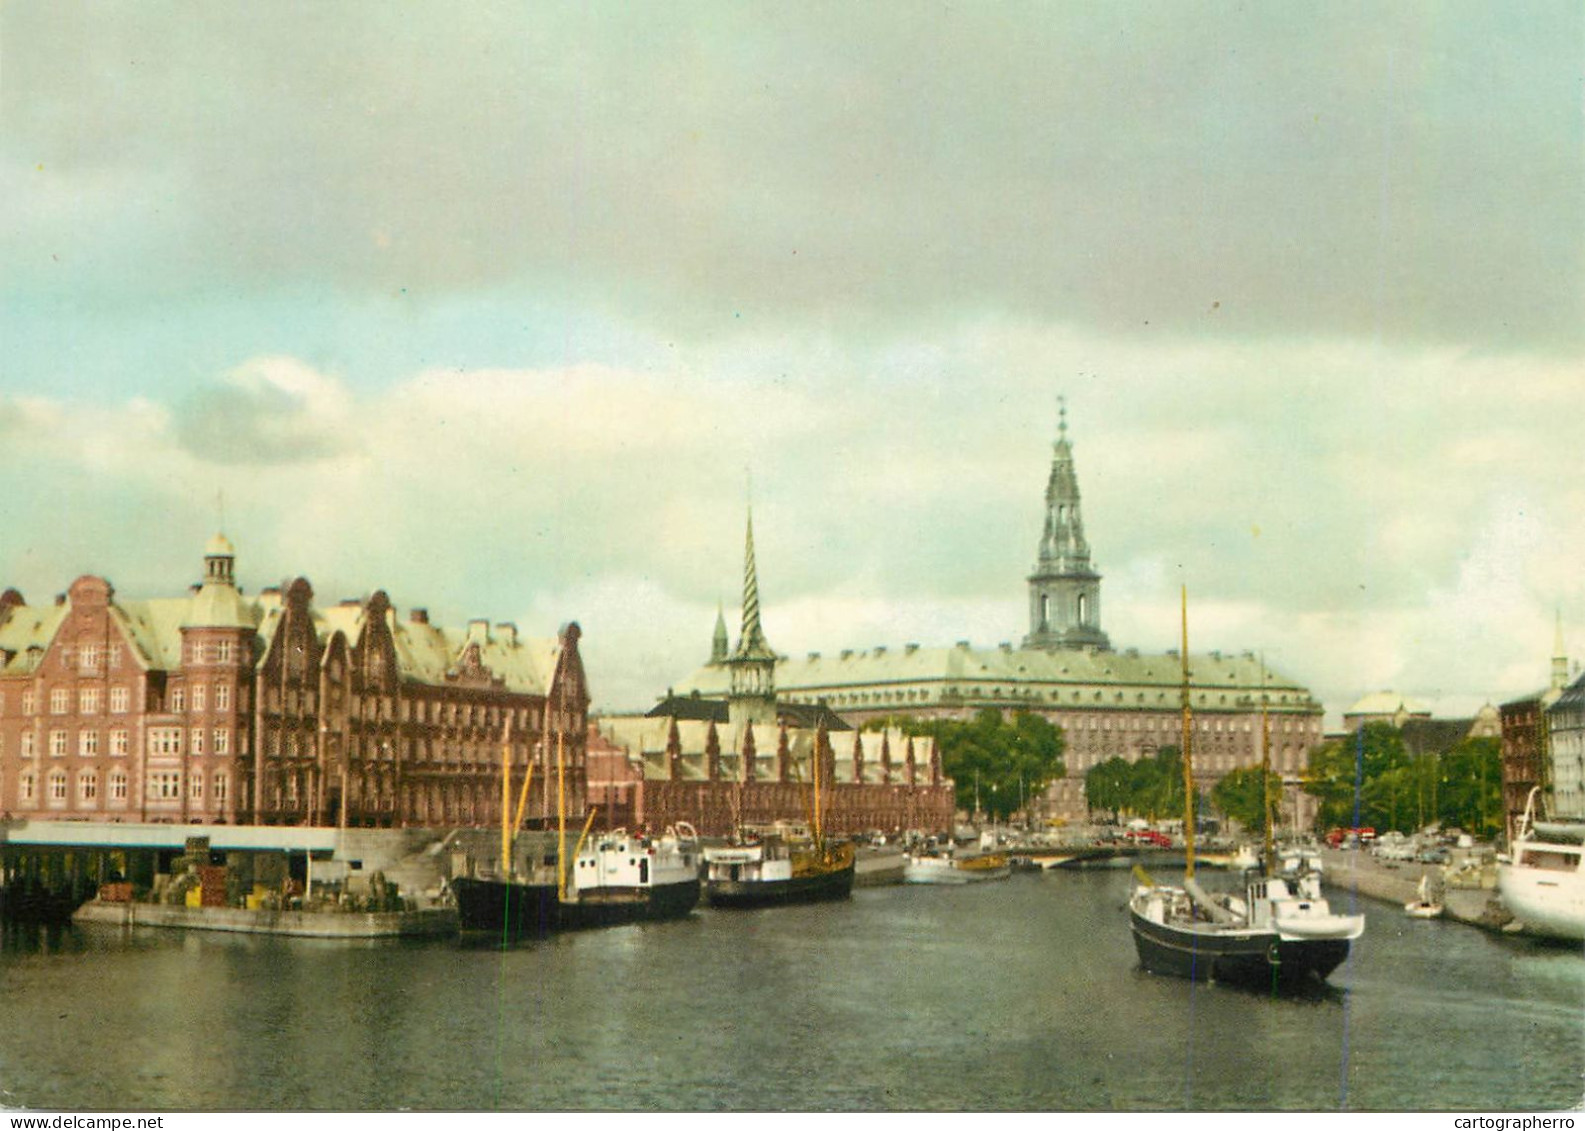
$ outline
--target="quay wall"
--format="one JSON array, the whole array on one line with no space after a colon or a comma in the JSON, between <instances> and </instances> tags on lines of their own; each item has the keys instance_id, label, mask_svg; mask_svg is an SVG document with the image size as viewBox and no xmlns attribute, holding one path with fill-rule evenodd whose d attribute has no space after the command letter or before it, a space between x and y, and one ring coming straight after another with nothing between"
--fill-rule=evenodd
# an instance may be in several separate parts
<instances>
[{"instance_id":1,"label":"quay wall","mask_svg":"<svg viewBox=\"0 0 1585 1131\"><path fill-rule=\"evenodd\" d=\"M439 908L397 912L314 912L228 908L192 908L181 906L132 903L107 903L96 900L83 904L72 917L75 923L98 923L122 926L140 926L323 938L346 939L450 935L459 930L455 909Z\"/></svg>"},{"instance_id":2,"label":"quay wall","mask_svg":"<svg viewBox=\"0 0 1585 1131\"><path fill-rule=\"evenodd\" d=\"M1434 876L1441 870L1437 865L1404 864L1391 869L1363 852L1322 849L1324 883L1336 892L1355 893L1368 898L1401 906L1417 898L1419 881L1422 875ZM1502 906L1494 891L1487 888L1464 888L1448 887L1443 894L1444 918L1491 930L1499 930L1513 918Z\"/></svg>"}]
</instances>

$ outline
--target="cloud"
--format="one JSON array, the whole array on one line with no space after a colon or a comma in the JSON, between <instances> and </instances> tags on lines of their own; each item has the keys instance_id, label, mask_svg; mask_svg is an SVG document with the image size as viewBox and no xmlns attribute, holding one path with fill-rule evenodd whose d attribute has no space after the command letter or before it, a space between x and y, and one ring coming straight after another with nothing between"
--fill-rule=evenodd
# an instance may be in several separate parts
<instances>
[{"instance_id":1,"label":"cloud","mask_svg":"<svg viewBox=\"0 0 1585 1131\"><path fill-rule=\"evenodd\" d=\"M170 592L196 570L203 542L222 520L239 549L239 572L251 588L305 573L326 602L386 588L400 607L427 606L439 622L512 619L537 636L575 618L584 625L599 704L641 706L700 662L720 602L736 625L745 509L751 488L766 628L781 651L1020 640L1026 631L1025 578L1035 558L1059 389L1066 388L1088 536L1103 579L1102 621L1115 646L1159 650L1177 646L1177 586L1189 585L1194 648L1264 652L1275 668L1313 688L1334 711L1379 686L1456 702L1499 700L1543 679L1555 611L1575 625L1585 607L1576 524L1585 493L1564 474L1582 388L1562 363L1339 343L1132 343L1077 331L984 321L931 344L840 350L828 343L736 342L678 350L669 366L574 365L533 369L425 369L359 392L299 358L260 356L215 376L203 397L96 405L63 397L0 400L0 419L31 421L27 441L0 448L0 467L12 483L9 535L0 558L7 583L52 593L80 572L106 572L129 594ZM72 513L66 533L51 516Z\"/></svg>"},{"instance_id":2,"label":"cloud","mask_svg":"<svg viewBox=\"0 0 1585 1131\"><path fill-rule=\"evenodd\" d=\"M176 438L181 447L201 460L222 464L275 464L322 460L358 451L357 425L350 396L336 380L321 374L292 358L256 358L193 393L176 415Z\"/></svg>"},{"instance_id":3,"label":"cloud","mask_svg":"<svg viewBox=\"0 0 1585 1131\"><path fill-rule=\"evenodd\" d=\"M62 6L6 6L7 61L0 102L8 126L0 157L14 222L1 233L15 288L67 287L109 304L235 289L255 294L316 283L345 296L403 296L422 303L484 292L568 298L698 342L770 327L881 339L981 311L1148 337L1162 329L1214 338L1318 335L1578 349L1577 297L1585 287L1575 163L1585 131L1577 110L1578 4L1530 5L1523 20L1495 9L1431 21L1412 5L1359 20L1353 11L999 3L920 12L915 6L671 5L646 11L534 6L305 8L289 19L237 10L199 21L155 4L78 21Z\"/></svg>"}]
</instances>

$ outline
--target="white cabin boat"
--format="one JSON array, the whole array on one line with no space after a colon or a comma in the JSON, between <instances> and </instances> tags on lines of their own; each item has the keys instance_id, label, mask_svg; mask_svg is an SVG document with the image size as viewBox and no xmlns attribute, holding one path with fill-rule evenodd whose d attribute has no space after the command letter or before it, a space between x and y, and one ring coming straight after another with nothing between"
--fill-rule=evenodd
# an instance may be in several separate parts
<instances>
[{"instance_id":1,"label":"white cabin boat","mask_svg":"<svg viewBox=\"0 0 1585 1131\"><path fill-rule=\"evenodd\" d=\"M1498 891L1505 907L1514 915L1525 933L1566 940L1585 940L1585 822L1539 821L1533 813L1539 788L1532 790L1512 847L1510 862L1498 866Z\"/></svg>"}]
</instances>

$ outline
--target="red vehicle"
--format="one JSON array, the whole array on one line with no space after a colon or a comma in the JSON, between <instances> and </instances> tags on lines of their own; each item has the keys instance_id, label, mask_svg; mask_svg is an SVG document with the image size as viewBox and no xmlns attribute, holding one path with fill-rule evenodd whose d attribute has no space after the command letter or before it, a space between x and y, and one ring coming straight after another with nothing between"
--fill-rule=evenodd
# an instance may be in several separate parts
<instances>
[{"instance_id":1,"label":"red vehicle","mask_svg":"<svg viewBox=\"0 0 1585 1131\"><path fill-rule=\"evenodd\" d=\"M1329 847L1336 848L1350 838L1359 844L1366 844L1376 839L1376 830L1372 827L1358 827L1346 829L1336 828L1327 835L1326 840Z\"/></svg>"},{"instance_id":2,"label":"red vehicle","mask_svg":"<svg viewBox=\"0 0 1585 1131\"><path fill-rule=\"evenodd\" d=\"M1168 848L1172 846L1171 838L1157 830L1131 830L1126 835L1130 840L1155 847Z\"/></svg>"}]
</instances>

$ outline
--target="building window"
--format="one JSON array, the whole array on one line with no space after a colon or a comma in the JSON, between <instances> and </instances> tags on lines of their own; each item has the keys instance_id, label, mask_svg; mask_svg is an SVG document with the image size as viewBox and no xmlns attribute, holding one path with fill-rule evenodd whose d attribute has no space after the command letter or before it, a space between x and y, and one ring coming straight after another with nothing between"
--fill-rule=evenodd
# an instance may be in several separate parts
<instances>
[{"instance_id":1,"label":"building window","mask_svg":"<svg viewBox=\"0 0 1585 1131\"><path fill-rule=\"evenodd\" d=\"M148 737L148 750L151 755L162 755L167 756L181 754L181 739L182 731L178 728L168 727L150 729Z\"/></svg>"},{"instance_id":2,"label":"building window","mask_svg":"<svg viewBox=\"0 0 1585 1131\"><path fill-rule=\"evenodd\" d=\"M35 755L35 734L31 731L25 731L21 734L19 756L24 759L32 759Z\"/></svg>"},{"instance_id":3,"label":"building window","mask_svg":"<svg viewBox=\"0 0 1585 1131\"><path fill-rule=\"evenodd\" d=\"M128 793L128 777L124 771L116 770L109 775L109 798L114 803L125 803Z\"/></svg>"},{"instance_id":4,"label":"building window","mask_svg":"<svg viewBox=\"0 0 1585 1131\"><path fill-rule=\"evenodd\" d=\"M228 755L230 751L230 731L226 728L215 728L213 736L213 751L216 756Z\"/></svg>"},{"instance_id":5,"label":"building window","mask_svg":"<svg viewBox=\"0 0 1585 1131\"><path fill-rule=\"evenodd\" d=\"M213 793L212 800L217 805L223 805L227 799L228 791L228 778L223 772L215 774L213 781Z\"/></svg>"},{"instance_id":6,"label":"building window","mask_svg":"<svg viewBox=\"0 0 1585 1131\"><path fill-rule=\"evenodd\" d=\"M171 690L170 697L170 711L177 713L182 713L185 709L185 690L181 687L176 687Z\"/></svg>"},{"instance_id":7,"label":"building window","mask_svg":"<svg viewBox=\"0 0 1585 1131\"><path fill-rule=\"evenodd\" d=\"M69 711L70 699L70 691L65 688L56 688L51 691L50 698L50 713L57 715L65 714Z\"/></svg>"},{"instance_id":8,"label":"building window","mask_svg":"<svg viewBox=\"0 0 1585 1131\"><path fill-rule=\"evenodd\" d=\"M100 689L96 687L81 689L79 693L79 713L84 714L97 714L100 709Z\"/></svg>"},{"instance_id":9,"label":"building window","mask_svg":"<svg viewBox=\"0 0 1585 1131\"><path fill-rule=\"evenodd\" d=\"M228 663L232 662L234 654L234 642L229 640L222 640L217 642L215 648L217 661L221 663Z\"/></svg>"},{"instance_id":10,"label":"building window","mask_svg":"<svg viewBox=\"0 0 1585 1131\"><path fill-rule=\"evenodd\" d=\"M24 715L31 716L36 713L36 693L30 689L23 692L22 701L22 710Z\"/></svg>"},{"instance_id":11,"label":"building window","mask_svg":"<svg viewBox=\"0 0 1585 1131\"><path fill-rule=\"evenodd\" d=\"M179 799L181 776L178 772L159 772L150 775L147 781L146 796L150 801Z\"/></svg>"},{"instance_id":12,"label":"building window","mask_svg":"<svg viewBox=\"0 0 1585 1131\"><path fill-rule=\"evenodd\" d=\"M203 712L206 708L206 686L202 684L192 687L192 702L191 707L194 712Z\"/></svg>"},{"instance_id":13,"label":"building window","mask_svg":"<svg viewBox=\"0 0 1585 1131\"><path fill-rule=\"evenodd\" d=\"M31 772L25 772L19 776L18 785L18 801L32 803L35 797L35 775Z\"/></svg>"},{"instance_id":14,"label":"building window","mask_svg":"<svg viewBox=\"0 0 1585 1131\"><path fill-rule=\"evenodd\" d=\"M227 684L218 684L215 689L215 710L220 711L226 711L230 709L231 703L231 687Z\"/></svg>"},{"instance_id":15,"label":"building window","mask_svg":"<svg viewBox=\"0 0 1585 1131\"><path fill-rule=\"evenodd\" d=\"M86 673L98 672L103 661L104 650L101 645L84 645L81 651L80 670Z\"/></svg>"},{"instance_id":16,"label":"building window","mask_svg":"<svg viewBox=\"0 0 1585 1131\"><path fill-rule=\"evenodd\" d=\"M64 807L67 796L67 776L64 770L55 770L49 775L48 784L48 800L51 807Z\"/></svg>"},{"instance_id":17,"label":"building window","mask_svg":"<svg viewBox=\"0 0 1585 1131\"><path fill-rule=\"evenodd\" d=\"M50 756L54 758L64 757L67 752L68 733L63 729L55 729L50 732Z\"/></svg>"},{"instance_id":18,"label":"building window","mask_svg":"<svg viewBox=\"0 0 1585 1131\"><path fill-rule=\"evenodd\" d=\"M190 733L190 744L189 753L193 755L202 755L204 752L204 736L205 732L202 728L194 727Z\"/></svg>"},{"instance_id":19,"label":"building window","mask_svg":"<svg viewBox=\"0 0 1585 1131\"><path fill-rule=\"evenodd\" d=\"M123 757L127 755L129 751L128 732L124 729L115 729L110 732L110 754L114 756Z\"/></svg>"},{"instance_id":20,"label":"building window","mask_svg":"<svg viewBox=\"0 0 1585 1131\"><path fill-rule=\"evenodd\" d=\"M110 688L109 705L111 713L124 713L128 710L129 702L129 691L124 685Z\"/></svg>"},{"instance_id":21,"label":"building window","mask_svg":"<svg viewBox=\"0 0 1585 1131\"><path fill-rule=\"evenodd\" d=\"M202 799L203 795L203 776L198 773L194 773L189 780L189 795L191 800L197 801Z\"/></svg>"},{"instance_id":22,"label":"building window","mask_svg":"<svg viewBox=\"0 0 1585 1131\"><path fill-rule=\"evenodd\" d=\"M99 732L95 730L82 730L79 734L79 755L83 757L96 757L99 753Z\"/></svg>"},{"instance_id":23,"label":"building window","mask_svg":"<svg viewBox=\"0 0 1585 1131\"><path fill-rule=\"evenodd\" d=\"M97 772L89 770L78 775L78 792L79 802L85 804L92 804L97 800L98 792Z\"/></svg>"}]
</instances>

